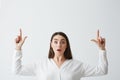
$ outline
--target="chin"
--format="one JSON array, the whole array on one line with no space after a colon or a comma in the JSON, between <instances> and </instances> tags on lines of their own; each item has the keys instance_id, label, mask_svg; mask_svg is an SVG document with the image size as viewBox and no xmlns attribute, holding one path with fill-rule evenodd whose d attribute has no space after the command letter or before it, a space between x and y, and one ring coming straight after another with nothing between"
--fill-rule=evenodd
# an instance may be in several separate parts
<instances>
[{"instance_id":1,"label":"chin","mask_svg":"<svg viewBox=\"0 0 120 80\"><path fill-rule=\"evenodd\" d=\"M60 56L64 54L60 52L58 52L57 51L56 55Z\"/></svg>"}]
</instances>

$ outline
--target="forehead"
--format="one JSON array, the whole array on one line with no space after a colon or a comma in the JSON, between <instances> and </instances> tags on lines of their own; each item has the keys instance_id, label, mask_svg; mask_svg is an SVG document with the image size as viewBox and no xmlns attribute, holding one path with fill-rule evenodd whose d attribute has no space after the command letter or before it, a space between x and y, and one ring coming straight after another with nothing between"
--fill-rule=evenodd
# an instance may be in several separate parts
<instances>
[{"instance_id":1,"label":"forehead","mask_svg":"<svg viewBox=\"0 0 120 80\"><path fill-rule=\"evenodd\" d=\"M63 36L59 35L55 35L53 38L53 40L66 40Z\"/></svg>"}]
</instances>

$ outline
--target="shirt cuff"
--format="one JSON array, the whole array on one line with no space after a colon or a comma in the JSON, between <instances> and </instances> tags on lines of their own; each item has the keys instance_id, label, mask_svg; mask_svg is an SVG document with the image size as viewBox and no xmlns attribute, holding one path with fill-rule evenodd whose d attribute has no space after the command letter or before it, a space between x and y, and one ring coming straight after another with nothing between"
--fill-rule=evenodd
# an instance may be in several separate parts
<instances>
[{"instance_id":1,"label":"shirt cuff","mask_svg":"<svg viewBox=\"0 0 120 80\"><path fill-rule=\"evenodd\" d=\"M107 55L106 54L106 50L103 50L99 49L99 54Z\"/></svg>"},{"instance_id":2,"label":"shirt cuff","mask_svg":"<svg viewBox=\"0 0 120 80\"><path fill-rule=\"evenodd\" d=\"M15 48L15 55L17 56L21 56L22 54L22 50L16 50Z\"/></svg>"}]
</instances>

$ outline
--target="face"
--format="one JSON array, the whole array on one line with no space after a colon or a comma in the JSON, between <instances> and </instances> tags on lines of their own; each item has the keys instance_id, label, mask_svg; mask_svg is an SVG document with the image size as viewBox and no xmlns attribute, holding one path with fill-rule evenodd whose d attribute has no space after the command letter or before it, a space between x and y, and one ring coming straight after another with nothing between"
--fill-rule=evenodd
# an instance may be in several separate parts
<instances>
[{"instance_id":1,"label":"face","mask_svg":"<svg viewBox=\"0 0 120 80\"><path fill-rule=\"evenodd\" d=\"M55 35L52 40L51 44L51 48L52 47L55 54L55 56L63 56L65 51L67 47L67 43L65 38L63 36L59 35Z\"/></svg>"}]
</instances>

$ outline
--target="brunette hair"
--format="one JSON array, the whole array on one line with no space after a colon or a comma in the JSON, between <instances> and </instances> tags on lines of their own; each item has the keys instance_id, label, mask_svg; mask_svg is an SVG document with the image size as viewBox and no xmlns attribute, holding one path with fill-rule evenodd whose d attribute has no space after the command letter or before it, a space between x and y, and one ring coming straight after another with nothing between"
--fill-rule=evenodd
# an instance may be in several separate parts
<instances>
[{"instance_id":1,"label":"brunette hair","mask_svg":"<svg viewBox=\"0 0 120 80\"><path fill-rule=\"evenodd\" d=\"M53 33L53 34L50 41L50 46L49 51L48 58L53 58L55 54L51 46L51 42L52 42L54 36L59 35L63 36L65 38L67 43L67 47L64 53L64 57L67 59L72 59L72 54L69 41L67 35L65 33L61 32L57 32Z\"/></svg>"}]
</instances>

